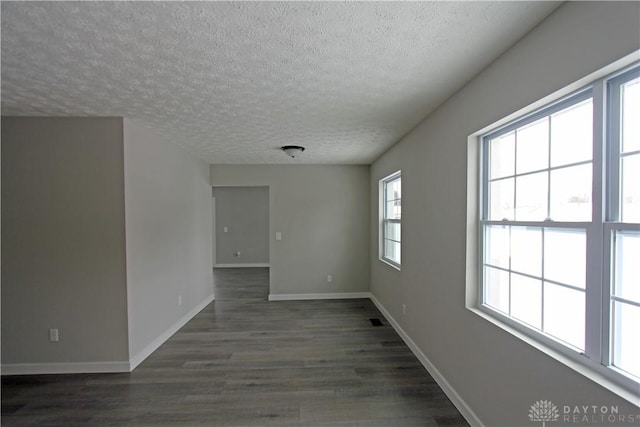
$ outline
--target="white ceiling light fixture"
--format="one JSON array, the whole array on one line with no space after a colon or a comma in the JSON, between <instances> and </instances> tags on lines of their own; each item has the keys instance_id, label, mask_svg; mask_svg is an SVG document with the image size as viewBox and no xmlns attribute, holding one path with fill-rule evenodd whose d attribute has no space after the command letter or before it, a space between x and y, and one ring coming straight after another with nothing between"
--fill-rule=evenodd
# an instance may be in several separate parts
<instances>
[{"instance_id":1,"label":"white ceiling light fixture","mask_svg":"<svg viewBox=\"0 0 640 427\"><path fill-rule=\"evenodd\" d=\"M293 145L289 145L281 147L281 150L291 158L295 158L302 153L305 149L305 147Z\"/></svg>"}]
</instances>

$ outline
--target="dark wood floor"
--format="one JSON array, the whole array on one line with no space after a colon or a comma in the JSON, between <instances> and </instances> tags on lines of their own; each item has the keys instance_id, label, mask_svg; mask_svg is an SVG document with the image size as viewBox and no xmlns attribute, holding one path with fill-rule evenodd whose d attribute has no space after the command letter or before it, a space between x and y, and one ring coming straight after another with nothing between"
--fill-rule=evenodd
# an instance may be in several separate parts
<instances>
[{"instance_id":1,"label":"dark wood floor","mask_svg":"<svg viewBox=\"0 0 640 427\"><path fill-rule=\"evenodd\" d=\"M215 300L130 374L108 374L2 377L2 426L368 426L467 426L465 421L404 343L369 300L343 300L267 302L268 286L268 269L215 269ZM383 326L373 327L369 318L382 318Z\"/></svg>"}]
</instances>

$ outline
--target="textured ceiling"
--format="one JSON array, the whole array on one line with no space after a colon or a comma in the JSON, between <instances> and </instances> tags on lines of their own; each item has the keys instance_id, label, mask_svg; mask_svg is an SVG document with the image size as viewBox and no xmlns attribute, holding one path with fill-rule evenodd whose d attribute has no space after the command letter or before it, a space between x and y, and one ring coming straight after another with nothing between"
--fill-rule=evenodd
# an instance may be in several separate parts
<instances>
[{"instance_id":1,"label":"textured ceiling","mask_svg":"<svg viewBox=\"0 0 640 427\"><path fill-rule=\"evenodd\" d=\"M1 2L2 21L1 88L3 115L68 116L120 116L136 118L211 163L313 163L366 164L372 162L433 110L558 6L558 2L426 2L412 3L264 2ZM308 147L304 154L293 161L277 149L290 144Z\"/></svg>"}]
</instances>

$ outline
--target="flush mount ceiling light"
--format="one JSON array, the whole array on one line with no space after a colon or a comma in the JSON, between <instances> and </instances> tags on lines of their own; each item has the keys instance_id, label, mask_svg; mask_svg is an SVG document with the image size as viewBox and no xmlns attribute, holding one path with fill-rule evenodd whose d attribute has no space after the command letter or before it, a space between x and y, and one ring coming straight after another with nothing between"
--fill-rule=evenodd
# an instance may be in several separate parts
<instances>
[{"instance_id":1,"label":"flush mount ceiling light","mask_svg":"<svg viewBox=\"0 0 640 427\"><path fill-rule=\"evenodd\" d=\"M281 150L286 154L292 158L295 158L305 150L305 148L301 146L292 145L289 145L281 147Z\"/></svg>"}]
</instances>

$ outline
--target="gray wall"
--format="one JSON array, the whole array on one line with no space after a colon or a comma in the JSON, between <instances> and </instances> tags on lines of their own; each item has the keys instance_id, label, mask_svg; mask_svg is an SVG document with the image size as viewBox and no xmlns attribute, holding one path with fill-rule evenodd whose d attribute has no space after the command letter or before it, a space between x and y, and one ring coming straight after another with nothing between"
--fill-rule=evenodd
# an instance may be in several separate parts
<instances>
[{"instance_id":1,"label":"gray wall","mask_svg":"<svg viewBox=\"0 0 640 427\"><path fill-rule=\"evenodd\" d=\"M269 187L213 187L213 194L215 198L215 226L216 264L269 264ZM236 252L240 252L240 256L236 256Z\"/></svg>"},{"instance_id":2,"label":"gray wall","mask_svg":"<svg viewBox=\"0 0 640 427\"><path fill-rule=\"evenodd\" d=\"M72 364L85 363L87 369L124 367L128 358L125 256L122 120L113 118L20 118L2 117L2 365L29 364ZM55 344L48 341L49 328L58 328L60 341Z\"/></svg>"},{"instance_id":3,"label":"gray wall","mask_svg":"<svg viewBox=\"0 0 640 427\"><path fill-rule=\"evenodd\" d=\"M270 275L272 295L288 294L368 292L369 288L369 166L268 165L211 165L211 186L269 186L270 196ZM282 232L282 241L275 241L275 232ZM333 275L333 283L327 283L327 275Z\"/></svg>"},{"instance_id":4,"label":"gray wall","mask_svg":"<svg viewBox=\"0 0 640 427\"><path fill-rule=\"evenodd\" d=\"M169 144L159 135L132 120L124 119L124 181L126 212L127 277L129 310L129 348L131 359L136 362L163 341L167 333L189 317L192 312L213 296L212 259L211 191L208 165L180 148Z\"/></svg>"},{"instance_id":5,"label":"gray wall","mask_svg":"<svg viewBox=\"0 0 640 427\"><path fill-rule=\"evenodd\" d=\"M378 218L378 180L400 168L403 174L403 264L400 272L378 261L376 244L371 247L372 273L372 292L375 296L486 426L529 426L528 411L531 405L540 399L573 404L620 404L620 413L637 414L639 410L607 390L465 309L465 269L467 136L626 55L639 48L639 2L610 3L567 3L457 93L371 166L371 218ZM378 227L375 221L371 227L372 242L378 242ZM407 304L407 315L402 315L402 304Z\"/></svg>"}]
</instances>

